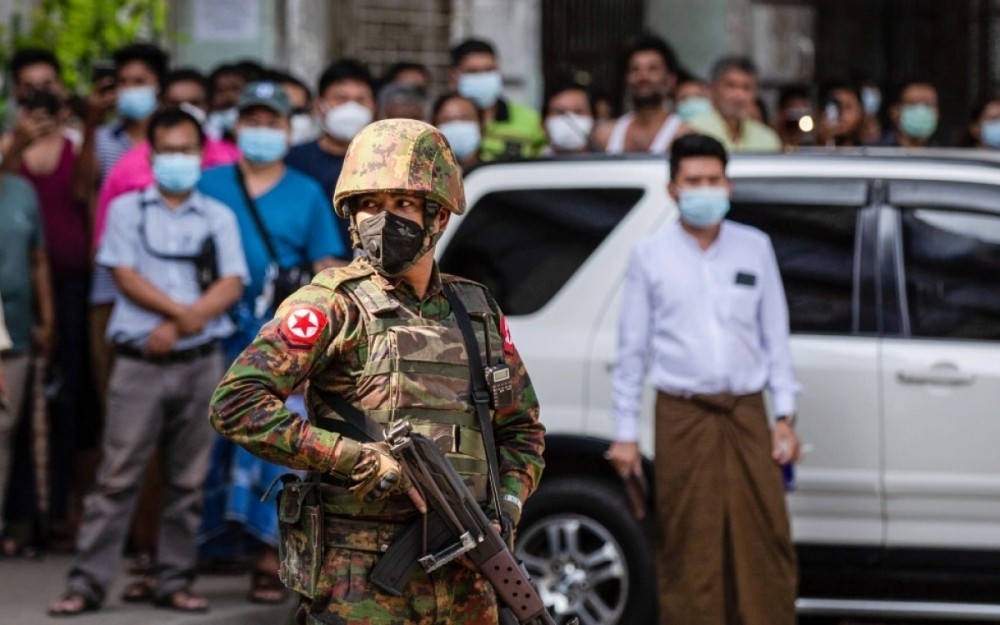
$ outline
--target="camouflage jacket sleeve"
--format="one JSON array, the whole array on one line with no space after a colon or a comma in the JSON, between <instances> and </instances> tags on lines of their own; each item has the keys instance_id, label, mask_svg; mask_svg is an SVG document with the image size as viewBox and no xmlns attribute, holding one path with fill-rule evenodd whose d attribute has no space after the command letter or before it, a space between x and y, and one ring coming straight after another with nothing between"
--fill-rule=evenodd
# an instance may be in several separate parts
<instances>
[{"instance_id":1,"label":"camouflage jacket sleeve","mask_svg":"<svg viewBox=\"0 0 1000 625\"><path fill-rule=\"evenodd\" d=\"M494 417L494 431L499 454L500 491L501 503L514 503L518 509L537 487L544 467L543 453L545 429L539 419L539 406L537 398L524 364L513 342L505 320L496 303L491 298L490 303L496 313L504 346L504 357L511 370L514 400L513 405L496 411Z\"/></svg>"},{"instance_id":2,"label":"camouflage jacket sleeve","mask_svg":"<svg viewBox=\"0 0 1000 625\"><path fill-rule=\"evenodd\" d=\"M329 346L343 325L346 312L336 304L332 290L311 284L299 290L280 306L274 318L262 328L255 339L236 359L214 393L210 408L210 422L223 435L268 461L295 469L328 473L334 465L334 447L340 435L312 426L305 416L293 413L284 406L285 401L295 388L313 372L324 368Z\"/></svg>"}]
</instances>

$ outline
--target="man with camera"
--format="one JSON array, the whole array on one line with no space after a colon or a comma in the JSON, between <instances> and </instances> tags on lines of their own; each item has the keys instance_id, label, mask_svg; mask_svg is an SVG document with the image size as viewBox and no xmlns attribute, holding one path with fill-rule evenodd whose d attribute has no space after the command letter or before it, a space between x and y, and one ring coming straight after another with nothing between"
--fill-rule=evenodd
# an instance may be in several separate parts
<instances>
[{"instance_id":1,"label":"man with camera","mask_svg":"<svg viewBox=\"0 0 1000 625\"><path fill-rule=\"evenodd\" d=\"M116 359L110 381L102 460L95 488L86 496L84 515L77 542L78 554L69 573L67 593L50 607L50 614L70 615L99 608L117 570L149 456L159 446L165 490L153 603L180 611L205 611L208 602L190 591L196 568L195 534L201 517L202 486L214 437L205 417L212 392L225 366L217 342L233 332L233 323L224 312L239 298L249 277L235 217L227 207L196 192L205 138L199 122L185 112L171 107L154 114L147 127L155 185L120 197L111 205L109 223L96 260L111 270L119 291L106 336L115 347Z\"/></svg>"}]
</instances>

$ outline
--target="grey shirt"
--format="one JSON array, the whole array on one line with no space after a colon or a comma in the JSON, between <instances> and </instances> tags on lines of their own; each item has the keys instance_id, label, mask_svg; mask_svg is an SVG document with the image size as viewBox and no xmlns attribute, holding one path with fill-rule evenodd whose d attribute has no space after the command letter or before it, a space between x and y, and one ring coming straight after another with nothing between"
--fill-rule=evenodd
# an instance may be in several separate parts
<instances>
[{"instance_id":1,"label":"grey shirt","mask_svg":"<svg viewBox=\"0 0 1000 625\"><path fill-rule=\"evenodd\" d=\"M193 261L162 259L156 255L191 256L199 252L206 237L214 236L217 252L219 277L239 276L245 285L250 280L235 216L228 207L195 191L183 204L173 209L165 205L155 185L143 190L122 195L110 204L106 230L97 257L98 264L110 268L127 267L134 270L170 299L182 305L192 305L202 297ZM148 335L166 319L160 314L141 307L123 294L118 294L106 335L112 343L144 348ZM188 349L231 334L236 329L228 315L223 314L208 322L201 333L180 338L175 345L175 350Z\"/></svg>"}]
</instances>

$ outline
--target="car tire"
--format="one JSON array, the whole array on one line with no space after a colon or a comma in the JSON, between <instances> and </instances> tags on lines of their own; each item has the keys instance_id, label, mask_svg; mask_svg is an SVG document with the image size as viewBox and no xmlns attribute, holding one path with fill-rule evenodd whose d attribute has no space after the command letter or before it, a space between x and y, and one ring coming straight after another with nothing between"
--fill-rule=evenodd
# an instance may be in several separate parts
<instances>
[{"instance_id":1,"label":"car tire","mask_svg":"<svg viewBox=\"0 0 1000 625\"><path fill-rule=\"evenodd\" d=\"M518 530L516 553L524 564L556 623L565 623L572 616L579 617L581 625L636 625L656 623L656 586L650 524L637 522L632 516L620 485L605 479L569 476L560 476L542 482L539 489L527 502Z\"/></svg>"}]
</instances>

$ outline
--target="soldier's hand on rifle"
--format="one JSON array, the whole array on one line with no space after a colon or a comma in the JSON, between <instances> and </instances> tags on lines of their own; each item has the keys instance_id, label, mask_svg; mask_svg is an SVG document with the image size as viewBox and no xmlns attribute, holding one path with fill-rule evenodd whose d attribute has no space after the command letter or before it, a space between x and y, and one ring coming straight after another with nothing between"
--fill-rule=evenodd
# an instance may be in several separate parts
<instances>
[{"instance_id":1,"label":"soldier's hand on rifle","mask_svg":"<svg viewBox=\"0 0 1000 625\"><path fill-rule=\"evenodd\" d=\"M398 494L406 493L420 512L426 512L426 504L398 463L389 452L388 444L383 442L361 444L357 462L351 472L349 490L357 498L365 503L371 503Z\"/></svg>"}]
</instances>

